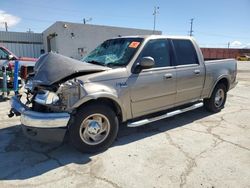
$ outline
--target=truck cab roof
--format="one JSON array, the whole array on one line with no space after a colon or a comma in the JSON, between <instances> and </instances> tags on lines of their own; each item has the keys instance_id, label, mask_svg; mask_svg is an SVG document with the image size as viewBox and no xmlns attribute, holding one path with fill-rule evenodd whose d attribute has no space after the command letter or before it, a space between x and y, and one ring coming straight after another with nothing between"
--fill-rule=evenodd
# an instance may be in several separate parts
<instances>
[{"instance_id":1,"label":"truck cab roof","mask_svg":"<svg viewBox=\"0 0 250 188\"><path fill-rule=\"evenodd\" d=\"M137 38L152 39L160 39L164 38L175 39L189 39L189 40L193 39L193 37L187 36L180 36L164 35L132 35L130 36L122 36L113 38L113 39L124 38Z\"/></svg>"}]
</instances>

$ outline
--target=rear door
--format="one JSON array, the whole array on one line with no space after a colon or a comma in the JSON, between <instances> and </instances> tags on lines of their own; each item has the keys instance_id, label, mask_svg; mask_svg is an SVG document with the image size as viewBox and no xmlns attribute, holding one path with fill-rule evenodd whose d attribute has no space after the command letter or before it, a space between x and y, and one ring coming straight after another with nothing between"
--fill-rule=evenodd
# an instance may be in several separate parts
<instances>
[{"instance_id":1,"label":"rear door","mask_svg":"<svg viewBox=\"0 0 250 188\"><path fill-rule=\"evenodd\" d=\"M200 64L197 55L197 53L191 40L185 39L171 39L174 51L175 56L175 60L177 79L177 86L176 105L192 102L197 100L200 99L204 83L205 75L205 69L203 64Z\"/></svg>"},{"instance_id":2,"label":"rear door","mask_svg":"<svg viewBox=\"0 0 250 188\"><path fill-rule=\"evenodd\" d=\"M136 63L139 62L142 57L150 57L154 58L155 62L155 66L152 68L143 70L139 73L133 74L128 78L128 84L130 89L131 103L132 112L134 117L136 117L158 111L162 109L165 109L174 105L175 98L176 94L176 73L175 69L172 65L171 60L170 49L171 49L169 41L166 39L156 39L148 41L148 42L137 59Z\"/></svg>"}]
</instances>

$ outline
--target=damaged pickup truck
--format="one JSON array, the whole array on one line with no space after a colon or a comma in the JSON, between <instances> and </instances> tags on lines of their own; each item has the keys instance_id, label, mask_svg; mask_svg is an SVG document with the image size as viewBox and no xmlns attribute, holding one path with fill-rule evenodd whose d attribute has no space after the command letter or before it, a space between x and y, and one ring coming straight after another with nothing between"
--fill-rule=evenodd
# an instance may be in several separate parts
<instances>
[{"instance_id":1,"label":"damaged pickup truck","mask_svg":"<svg viewBox=\"0 0 250 188\"><path fill-rule=\"evenodd\" d=\"M72 144L79 150L83 152L95 152L106 149L112 144L116 137L120 126L125 124L129 127L135 127L185 112L203 106L211 112L218 112L224 107L228 91L236 85L237 64L234 59L211 61L204 61L202 53L193 38L187 37L151 36L120 37L108 40L102 43L81 61L76 60L54 53L49 53L40 57L35 66L34 71L26 85L27 97L25 104L21 102L23 97L18 96L12 97L10 115L21 115L21 120L23 131L28 137L43 141L62 141L67 134Z\"/></svg>"}]
</instances>

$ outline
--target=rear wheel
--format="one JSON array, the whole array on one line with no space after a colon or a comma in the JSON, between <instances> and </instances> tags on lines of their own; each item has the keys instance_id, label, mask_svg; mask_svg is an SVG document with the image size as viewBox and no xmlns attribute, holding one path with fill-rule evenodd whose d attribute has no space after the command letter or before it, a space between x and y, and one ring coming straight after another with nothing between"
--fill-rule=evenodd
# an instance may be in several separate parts
<instances>
[{"instance_id":1,"label":"rear wheel","mask_svg":"<svg viewBox=\"0 0 250 188\"><path fill-rule=\"evenodd\" d=\"M227 92L226 88L224 84L217 84L210 98L206 99L204 99L204 105L207 110L211 112L217 112L221 111L222 108L223 110L226 100L227 96Z\"/></svg>"},{"instance_id":2,"label":"rear wheel","mask_svg":"<svg viewBox=\"0 0 250 188\"><path fill-rule=\"evenodd\" d=\"M74 119L74 123L69 127L69 135L71 143L80 151L90 153L97 152L105 150L112 144L116 137L118 132L118 120L116 115L114 111L108 106L101 105L95 104L90 104L79 109Z\"/></svg>"}]
</instances>

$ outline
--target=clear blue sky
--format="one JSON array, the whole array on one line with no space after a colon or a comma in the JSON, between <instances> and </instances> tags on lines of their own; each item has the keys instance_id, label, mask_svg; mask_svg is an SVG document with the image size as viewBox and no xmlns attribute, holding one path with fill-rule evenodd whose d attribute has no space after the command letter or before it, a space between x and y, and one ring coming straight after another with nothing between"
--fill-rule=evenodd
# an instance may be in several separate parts
<instances>
[{"instance_id":1,"label":"clear blue sky","mask_svg":"<svg viewBox=\"0 0 250 188\"><path fill-rule=\"evenodd\" d=\"M30 28L33 32L41 32L56 21L64 21L77 22L81 23L83 18L92 18L91 24L106 25L146 29L153 29L153 12L154 6L160 6L159 14L157 14L156 29L161 31L167 35L187 35L190 28L190 18L194 18L194 36L201 46L220 47L226 47L229 41L232 47L246 47L250 48L250 0L160 0L128 0L124 1L112 0L99 1L95 0L0 0L0 22L3 15L10 14L10 16L15 16L17 24L13 22L9 29L11 31L26 31ZM3 25L0 29L4 30Z\"/></svg>"}]
</instances>

